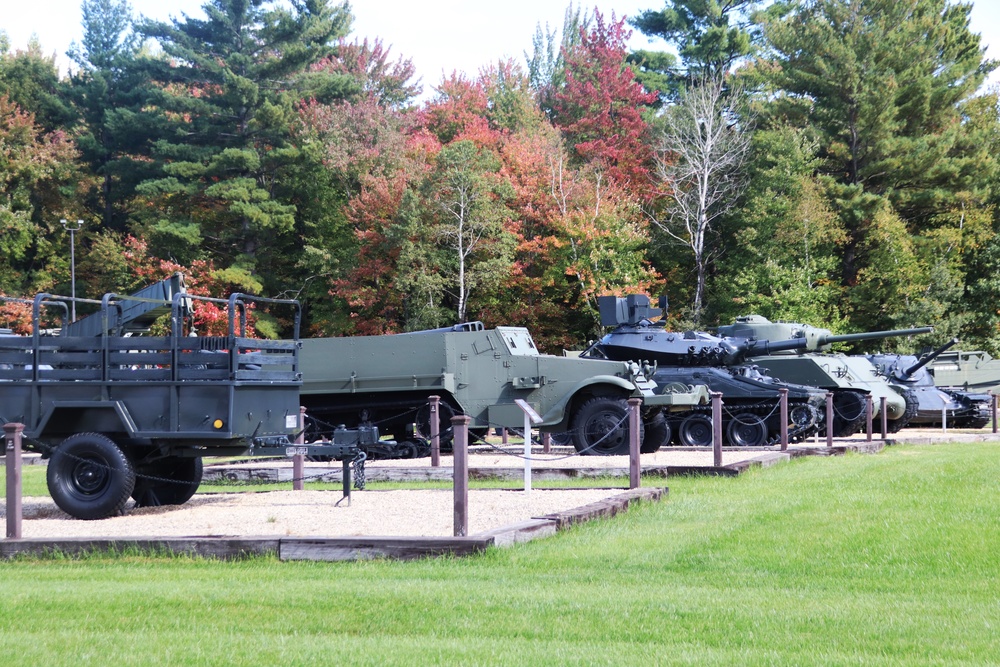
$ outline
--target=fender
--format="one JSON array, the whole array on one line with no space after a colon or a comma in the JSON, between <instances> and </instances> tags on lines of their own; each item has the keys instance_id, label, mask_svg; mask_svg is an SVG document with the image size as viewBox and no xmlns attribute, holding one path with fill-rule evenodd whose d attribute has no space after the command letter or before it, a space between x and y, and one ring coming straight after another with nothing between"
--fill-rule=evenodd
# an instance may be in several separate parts
<instances>
[{"instance_id":1,"label":"fender","mask_svg":"<svg viewBox=\"0 0 1000 667\"><path fill-rule=\"evenodd\" d=\"M137 430L136 424L122 401L53 401L43 413L36 426L24 432L31 438L41 438L46 435L69 434L81 432L111 433L124 431L129 437L133 437ZM73 425L64 426L68 422Z\"/></svg>"},{"instance_id":2,"label":"fender","mask_svg":"<svg viewBox=\"0 0 1000 667\"><path fill-rule=\"evenodd\" d=\"M568 408L581 392L587 390L590 395L621 395L625 397L637 396L641 395L635 383L620 377L611 375L597 375L578 382L568 391L542 416L543 420L539 426L555 426L562 423L565 419Z\"/></svg>"}]
</instances>

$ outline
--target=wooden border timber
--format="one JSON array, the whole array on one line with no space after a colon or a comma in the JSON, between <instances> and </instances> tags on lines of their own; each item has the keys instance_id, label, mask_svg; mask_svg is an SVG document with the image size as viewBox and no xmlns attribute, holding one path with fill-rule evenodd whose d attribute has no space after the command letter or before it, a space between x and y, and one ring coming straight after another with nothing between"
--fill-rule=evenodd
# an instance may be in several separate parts
<instances>
[{"instance_id":1,"label":"wooden border timber","mask_svg":"<svg viewBox=\"0 0 1000 667\"><path fill-rule=\"evenodd\" d=\"M44 539L38 538L0 541L0 558L8 559L23 555L41 557L54 554L82 555L90 553L113 552L171 553L228 560L265 555L276 555L282 560L338 561L383 558L406 560L446 555L463 556L479 553L491 546L504 547L552 535L570 525L619 513L639 500L658 500L666 496L667 490L662 488L641 488L616 494L602 501L547 517L541 517L465 537L401 537L393 536L324 538L320 537L233 536L215 537L70 538Z\"/></svg>"}]
</instances>

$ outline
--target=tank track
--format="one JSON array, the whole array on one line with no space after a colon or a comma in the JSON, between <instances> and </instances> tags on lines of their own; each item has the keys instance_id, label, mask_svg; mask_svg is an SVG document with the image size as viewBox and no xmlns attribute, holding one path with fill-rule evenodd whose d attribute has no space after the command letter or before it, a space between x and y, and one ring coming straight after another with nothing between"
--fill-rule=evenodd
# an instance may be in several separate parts
<instances>
[{"instance_id":1,"label":"tank track","mask_svg":"<svg viewBox=\"0 0 1000 667\"><path fill-rule=\"evenodd\" d=\"M729 420L726 416L738 413L750 413L762 417L767 424L770 418L779 419L778 415L779 407L776 401L764 401L752 404L723 405L723 436L725 440ZM801 401L789 401L789 413L800 407L808 409L812 415L810 423L794 428L790 428L788 432L788 443L798 443L818 432L822 423L818 410L806 401ZM671 443L675 442L680 422L689 415L700 414L712 418L712 406L707 406L695 406L690 410L679 413L672 413L669 418L672 435ZM761 446L772 446L780 443L780 430L772 435L769 423L768 430L769 436Z\"/></svg>"},{"instance_id":2,"label":"tank track","mask_svg":"<svg viewBox=\"0 0 1000 667\"><path fill-rule=\"evenodd\" d=\"M835 414L835 417L840 415L842 420L839 424L839 428L834 429L833 436L838 438L849 437L862 430L866 423L866 411L862 410L859 415L850 421L843 420L841 415ZM858 395L862 404L864 404L867 392L862 390L848 389L839 389L834 390L836 403L836 393L850 393ZM836 405L834 407L836 412Z\"/></svg>"},{"instance_id":3,"label":"tank track","mask_svg":"<svg viewBox=\"0 0 1000 667\"><path fill-rule=\"evenodd\" d=\"M992 400L982 394L969 394L964 392L941 389L962 405L964 409L956 412L953 416L949 418L949 423L958 428L980 429L990 424L992 420Z\"/></svg>"},{"instance_id":4,"label":"tank track","mask_svg":"<svg viewBox=\"0 0 1000 667\"><path fill-rule=\"evenodd\" d=\"M918 414L919 408L919 400L915 391L907 389L903 393L905 404L905 411L903 416L898 419L887 421L887 430L891 433L896 433L908 425L911 420Z\"/></svg>"}]
</instances>

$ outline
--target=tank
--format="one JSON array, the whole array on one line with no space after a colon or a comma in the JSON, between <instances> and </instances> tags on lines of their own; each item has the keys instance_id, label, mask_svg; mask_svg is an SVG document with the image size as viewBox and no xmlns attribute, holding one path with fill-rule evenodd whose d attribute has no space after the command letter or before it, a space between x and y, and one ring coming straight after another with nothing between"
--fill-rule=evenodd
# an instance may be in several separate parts
<instances>
[{"instance_id":1,"label":"tank","mask_svg":"<svg viewBox=\"0 0 1000 667\"><path fill-rule=\"evenodd\" d=\"M702 332L675 333L667 331L662 324L651 319L661 314L666 306L665 299L661 299L659 308L653 308L646 295L633 295L626 297L603 296L598 299L602 325L616 328L581 354L585 357L621 361L643 361L657 364L652 377L658 387L704 385L723 395L723 435L727 444L737 446L759 446L775 444L780 439L781 422L779 405L781 388L788 389L789 442L798 442L819 431L825 425L825 392L812 387L784 382L768 375L758 367L744 362L748 347L768 349L766 343L728 340ZM700 405L669 414L668 420L673 442L688 446L706 446L712 443L711 405Z\"/></svg>"},{"instance_id":2,"label":"tank","mask_svg":"<svg viewBox=\"0 0 1000 667\"><path fill-rule=\"evenodd\" d=\"M967 391L1000 393L1000 359L996 359L984 351L961 351L949 350L936 358L928 365L928 369L938 387L960 388Z\"/></svg>"},{"instance_id":3,"label":"tank","mask_svg":"<svg viewBox=\"0 0 1000 667\"><path fill-rule=\"evenodd\" d=\"M909 426L941 426L943 416L948 425L958 428L980 429L986 426L992 419L992 397L987 393L973 393L959 389L935 386L935 379L927 366L959 342L955 337L943 346L918 358L914 355L882 354L870 354L865 356L890 384L911 390L919 400L917 414L909 421Z\"/></svg>"},{"instance_id":4,"label":"tank","mask_svg":"<svg viewBox=\"0 0 1000 667\"><path fill-rule=\"evenodd\" d=\"M885 399L887 427L890 432L897 432L915 417L919 409L918 398L912 388L904 384L891 384L866 357L825 351L832 343L882 339L890 337L929 333L930 327L836 335L828 330L793 322L772 322L759 314L738 317L734 324L717 328L720 336L746 342L746 357L769 373L786 381L818 387L834 394L834 435L840 437L848 436L860 429L865 417L865 395L872 396L874 416L880 416L882 399Z\"/></svg>"}]
</instances>

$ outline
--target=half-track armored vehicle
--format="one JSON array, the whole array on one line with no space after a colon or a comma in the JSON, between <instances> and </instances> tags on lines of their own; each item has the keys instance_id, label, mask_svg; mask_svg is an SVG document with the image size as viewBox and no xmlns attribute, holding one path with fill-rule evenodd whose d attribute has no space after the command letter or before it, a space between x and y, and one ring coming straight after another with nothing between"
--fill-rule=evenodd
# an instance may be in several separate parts
<instances>
[{"instance_id":1,"label":"half-track armored vehicle","mask_svg":"<svg viewBox=\"0 0 1000 667\"><path fill-rule=\"evenodd\" d=\"M718 327L720 336L745 341L748 358L769 373L786 381L818 387L834 394L834 435L839 437L853 434L860 429L866 414L866 394L872 396L874 416L880 414L882 398L886 398L887 427L890 432L898 432L918 413L918 399L912 390L902 385L890 385L867 358L826 351L832 343L882 339L888 337L920 334L932 331L930 327L836 335L828 330L798 323L773 322L759 315L737 317L735 324ZM762 347L759 341L780 339Z\"/></svg>"},{"instance_id":2,"label":"half-track armored vehicle","mask_svg":"<svg viewBox=\"0 0 1000 667\"><path fill-rule=\"evenodd\" d=\"M250 304L292 308L298 337L299 303L235 294L224 300L188 295L182 290L171 293L169 300L108 294L101 300L74 299L100 308L85 321L66 322L72 298L39 293L32 301L32 335L0 335L0 423L23 423L24 448L49 458L46 483L57 506L78 519L98 519L120 514L131 496L138 506L183 504L195 493L201 481L203 456L250 455L285 455L299 428L299 390L301 383L298 340L257 340L246 336L246 313ZM217 302L228 308L228 333L223 336L191 336L189 305L197 298ZM166 336L122 335L132 321L155 315L153 311L172 313L172 332ZM304 446L302 451L341 459L346 467L360 451L355 443ZM43 314L53 310L62 322L58 335L43 335Z\"/></svg>"},{"instance_id":3,"label":"half-track armored vehicle","mask_svg":"<svg viewBox=\"0 0 1000 667\"><path fill-rule=\"evenodd\" d=\"M391 335L307 339L302 341L301 366L303 370L302 402L310 415L328 425L358 426L371 423L405 441L414 426L426 438L431 431L428 397L440 395L439 426L445 444L450 441L450 417L460 413L472 418L471 429L484 433L493 427L521 428L525 414L515 401L522 398L542 417L538 430L551 433L566 433L579 453L611 455L628 453L627 398L642 397L642 450L654 451L670 437L666 416L708 402L707 388L673 384L655 389L638 364L540 354L528 330L520 327L485 328L479 321L442 329Z\"/></svg>"},{"instance_id":4,"label":"half-track armored vehicle","mask_svg":"<svg viewBox=\"0 0 1000 667\"><path fill-rule=\"evenodd\" d=\"M723 395L723 435L729 444L737 446L757 446L777 443L781 429L779 404L781 388L788 389L789 441L797 442L817 432L825 422L825 393L809 386L795 385L777 380L744 361L749 342L725 339L703 332L671 332L666 330L663 322L651 319L662 314L666 304L664 299L654 308L646 295L632 295L627 297L601 296L598 300L602 325L615 328L581 354L585 358L643 361L657 364L653 378L659 386L668 386L672 382L703 384ZM713 442L709 406L697 406L686 412L676 411L670 419L675 441L688 446L705 446ZM753 345L767 350L767 341L755 341Z\"/></svg>"},{"instance_id":5,"label":"half-track armored vehicle","mask_svg":"<svg viewBox=\"0 0 1000 667\"><path fill-rule=\"evenodd\" d=\"M959 389L935 386L935 380L926 366L959 342L956 337L943 346L918 358L914 355L886 354L870 354L866 356L880 374L891 384L913 392L918 400L918 412L909 422L908 426L937 426L943 423L958 428L984 428L992 419L992 397L986 393L972 393Z\"/></svg>"}]
</instances>

